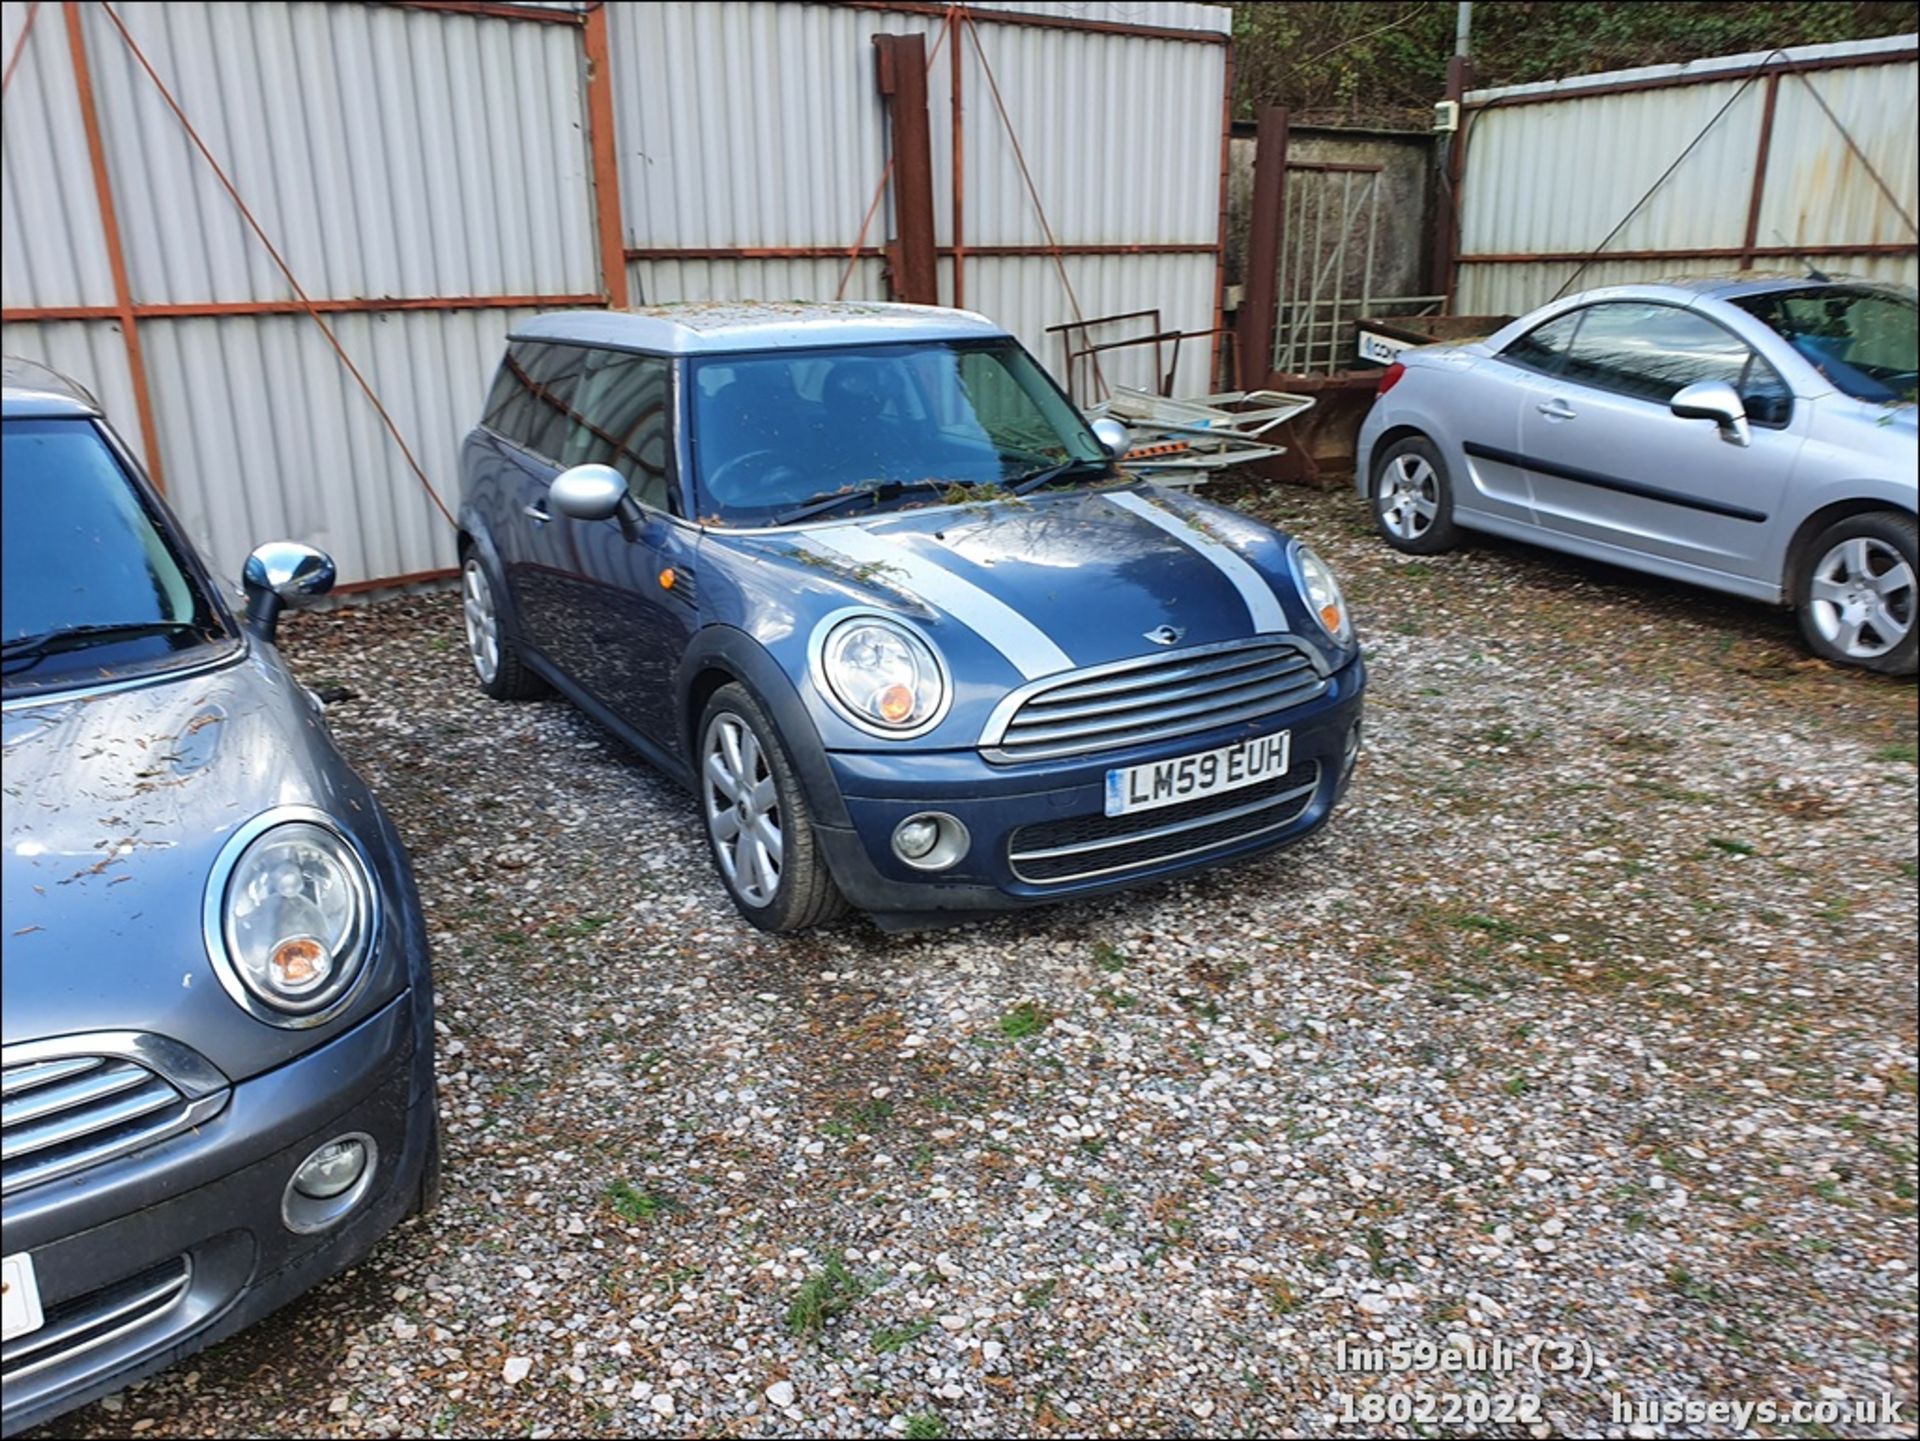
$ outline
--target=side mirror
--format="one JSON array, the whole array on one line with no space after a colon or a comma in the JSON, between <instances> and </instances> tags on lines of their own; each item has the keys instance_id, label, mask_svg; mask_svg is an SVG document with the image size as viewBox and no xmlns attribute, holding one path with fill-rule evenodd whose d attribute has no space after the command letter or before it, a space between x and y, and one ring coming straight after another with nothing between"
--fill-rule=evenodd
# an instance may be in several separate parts
<instances>
[{"instance_id":1,"label":"side mirror","mask_svg":"<svg viewBox=\"0 0 1920 1441\"><path fill-rule=\"evenodd\" d=\"M595 522L617 517L626 538L631 541L640 534L642 515L639 505L631 496L625 477L612 466L590 463L571 467L559 473L549 484L548 500L552 510L576 520Z\"/></svg>"},{"instance_id":2,"label":"side mirror","mask_svg":"<svg viewBox=\"0 0 1920 1441\"><path fill-rule=\"evenodd\" d=\"M242 584L246 597L245 623L263 640L273 641L280 611L286 604L299 604L322 597L332 591L337 575L335 564L327 554L311 546L292 541L276 541L258 546L249 556L243 568Z\"/></svg>"},{"instance_id":3,"label":"side mirror","mask_svg":"<svg viewBox=\"0 0 1920 1441\"><path fill-rule=\"evenodd\" d=\"M1092 422L1091 429L1096 439L1110 458L1117 460L1122 458L1131 450L1132 438L1129 427L1123 423L1110 417L1102 417Z\"/></svg>"},{"instance_id":4,"label":"side mirror","mask_svg":"<svg viewBox=\"0 0 1920 1441\"><path fill-rule=\"evenodd\" d=\"M1686 386L1674 394L1670 402L1670 412L1678 418L1712 420L1719 426L1724 439L1741 446L1750 445L1750 431L1743 402L1732 386L1720 381L1703 381Z\"/></svg>"}]
</instances>

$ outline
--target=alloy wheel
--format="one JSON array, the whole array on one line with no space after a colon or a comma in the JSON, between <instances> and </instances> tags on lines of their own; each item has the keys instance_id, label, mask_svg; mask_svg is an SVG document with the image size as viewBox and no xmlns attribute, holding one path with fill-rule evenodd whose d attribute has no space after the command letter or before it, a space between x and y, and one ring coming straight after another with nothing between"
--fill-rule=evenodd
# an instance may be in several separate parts
<instances>
[{"instance_id":1,"label":"alloy wheel","mask_svg":"<svg viewBox=\"0 0 1920 1441\"><path fill-rule=\"evenodd\" d=\"M500 657L499 624L489 582L478 558L466 561L463 573L463 614L470 659L483 685L491 685L497 675Z\"/></svg>"},{"instance_id":2,"label":"alloy wheel","mask_svg":"<svg viewBox=\"0 0 1920 1441\"><path fill-rule=\"evenodd\" d=\"M779 889L784 843L777 787L765 752L751 728L735 713L722 712L711 719L702 745L701 792L709 830L724 878L740 899L753 907L771 906Z\"/></svg>"},{"instance_id":3,"label":"alloy wheel","mask_svg":"<svg viewBox=\"0 0 1920 1441\"><path fill-rule=\"evenodd\" d=\"M1915 620L1915 575L1912 567L1892 544L1871 536L1854 536L1831 548L1814 567L1808 592L1811 618L1823 638L1850 659L1867 660L1888 654L1906 638Z\"/></svg>"},{"instance_id":4,"label":"alloy wheel","mask_svg":"<svg viewBox=\"0 0 1920 1441\"><path fill-rule=\"evenodd\" d=\"M1439 511L1438 477L1430 463L1418 454L1406 452L1393 458L1383 470L1376 504L1383 522L1392 535L1407 541L1418 540L1432 528Z\"/></svg>"}]
</instances>

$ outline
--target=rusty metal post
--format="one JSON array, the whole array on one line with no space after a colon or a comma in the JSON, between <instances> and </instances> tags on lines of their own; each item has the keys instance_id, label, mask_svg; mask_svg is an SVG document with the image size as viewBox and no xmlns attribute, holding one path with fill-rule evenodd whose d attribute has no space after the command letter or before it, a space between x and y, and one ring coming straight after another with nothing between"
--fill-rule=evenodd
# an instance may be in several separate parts
<instances>
[{"instance_id":1,"label":"rusty metal post","mask_svg":"<svg viewBox=\"0 0 1920 1441\"><path fill-rule=\"evenodd\" d=\"M1443 179L1434 218L1431 260L1431 293L1444 295L1444 309L1451 311L1456 290L1460 213L1460 187L1463 175L1468 128L1463 96L1472 84L1472 65L1466 56L1457 54L1448 61L1446 97L1457 106L1458 127L1447 147L1443 169Z\"/></svg>"},{"instance_id":2,"label":"rusty metal post","mask_svg":"<svg viewBox=\"0 0 1920 1441\"><path fill-rule=\"evenodd\" d=\"M1751 268L1754 263L1763 200L1766 173L1768 166L1781 75L1774 73L1768 77L1765 90L1742 254L1740 262L1742 269Z\"/></svg>"},{"instance_id":3,"label":"rusty metal post","mask_svg":"<svg viewBox=\"0 0 1920 1441\"><path fill-rule=\"evenodd\" d=\"M877 84L887 106L892 144L896 238L890 249L889 283L893 298L928 305L939 304L924 36L917 34L883 34L873 36L877 59Z\"/></svg>"},{"instance_id":4,"label":"rusty metal post","mask_svg":"<svg viewBox=\"0 0 1920 1441\"><path fill-rule=\"evenodd\" d=\"M79 105L89 152L93 181L115 296L115 313L122 330L135 406L143 440L146 468L156 487L164 493L165 485L160 446L135 313L123 245L108 170L79 7L73 0L66 0L63 10Z\"/></svg>"},{"instance_id":5,"label":"rusty metal post","mask_svg":"<svg viewBox=\"0 0 1920 1441\"><path fill-rule=\"evenodd\" d=\"M1244 292L1236 323L1239 364L1238 385L1245 390L1266 387L1273 369L1272 355L1277 303L1276 286L1278 261L1284 238L1284 213L1289 125L1287 108L1268 106L1259 115Z\"/></svg>"},{"instance_id":6,"label":"rusty metal post","mask_svg":"<svg viewBox=\"0 0 1920 1441\"><path fill-rule=\"evenodd\" d=\"M607 7L602 3L587 11L582 33L587 70L586 83L589 135L603 288L610 308L625 309L630 301L625 252L608 34Z\"/></svg>"},{"instance_id":7,"label":"rusty metal post","mask_svg":"<svg viewBox=\"0 0 1920 1441\"><path fill-rule=\"evenodd\" d=\"M964 268L966 251L964 237L964 208L965 186L963 103L963 52L959 37L960 11L958 5L948 19L950 64L952 260L953 266L952 303L955 308L965 308Z\"/></svg>"},{"instance_id":8,"label":"rusty metal post","mask_svg":"<svg viewBox=\"0 0 1920 1441\"><path fill-rule=\"evenodd\" d=\"M1234 69L1234 51L1230 43L1225 57L1218 207L1216 261L1213 313L1213 339L1210 364L1213 389L1220 391L1230 388L1225 366L1226 332L1224 326L1224 306L1229 234L1229 201Z\"/></svg>"}]
</instances>

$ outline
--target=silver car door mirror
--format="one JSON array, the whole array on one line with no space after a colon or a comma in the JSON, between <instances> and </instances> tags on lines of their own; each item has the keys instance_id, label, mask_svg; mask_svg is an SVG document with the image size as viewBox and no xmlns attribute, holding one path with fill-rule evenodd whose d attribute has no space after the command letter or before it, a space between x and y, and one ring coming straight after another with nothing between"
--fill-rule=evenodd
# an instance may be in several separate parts
<instances>
[{"instance_id":1,"label":"silver car door mirror","mask_svg":"<svg viewBox=\"0 0 1920 1441\"><path fill-rule=\"evenodd\" d=\"M581 521L602 521L616 515L627 492L626 480L616 469L603 464L581 464L562 471L550 482L548 496L551 507L562 514Z\"/></svg>"},{"instance_id":2,"label":"silver car door mirror","mask_svg":"<svg viewBox=\"0 0 1920 1441\"><path fill-rule=\"evenodd\" d=\"M626 538L631 541L639 535L643 518L637 501L632 498L625 477L613 467L597 463L575 465L561 472L549 483L548 500L553 510L576 520L595 522L617 517Z\"/></svg>"},{"instance_id":3,"label":"silver car door mirror","mask_svg":"<svg viewBox=\"0 0 1920 1441\"><path fill-rule=\"evenodd\" d=\"M1720 381L1702 381L1684 387L1674 394L1670 401L1670 411L1678 418L1712 420L1719 426L1724 438L1740 446L1750 445L1750 430L1743 402L1732 386Z\"/></svg>"},{"instance_id":4,"label":"silver car door mirror","mask_svg":"<svg viewBox=\"0 0 1920 1441\"><path fill-rule=\"evenodd\" d=\"M1091 431L1110 459L1122 459L1131 449L1132 439L1129 427L1117 420L1107 417L1102 417L1091 422Z\"/></svg>"}]
</instances>

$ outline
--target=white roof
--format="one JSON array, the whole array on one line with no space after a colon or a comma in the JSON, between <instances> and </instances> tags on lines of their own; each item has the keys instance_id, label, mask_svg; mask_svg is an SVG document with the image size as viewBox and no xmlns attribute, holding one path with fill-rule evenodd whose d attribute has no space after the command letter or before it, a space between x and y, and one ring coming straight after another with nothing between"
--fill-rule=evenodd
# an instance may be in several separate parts
<instances>
[{"instance_id":1,"label":"white roof","mask_svg":"<svg viewBox=\"0 0 1920 1441\"><path fill-rule=\"evenodd\" d=\"M676 355L881 343L933 339L980 339L1006 336L1004 328L976 313L948 308L881 302L695 301L617 310L555 311L529 319L512 332L511 339L565 341Z\"/></svg>"}]
</instances>

